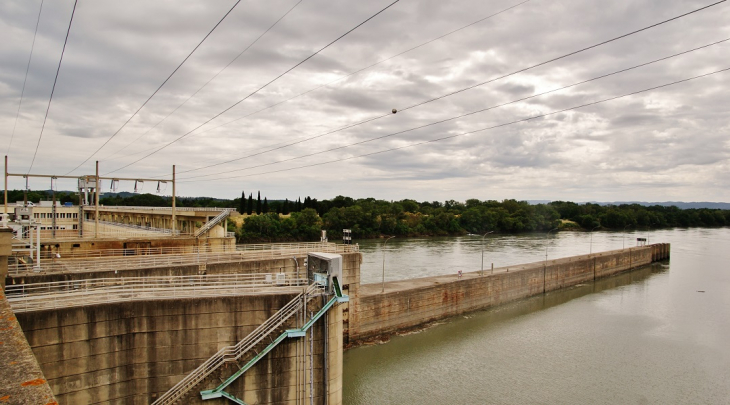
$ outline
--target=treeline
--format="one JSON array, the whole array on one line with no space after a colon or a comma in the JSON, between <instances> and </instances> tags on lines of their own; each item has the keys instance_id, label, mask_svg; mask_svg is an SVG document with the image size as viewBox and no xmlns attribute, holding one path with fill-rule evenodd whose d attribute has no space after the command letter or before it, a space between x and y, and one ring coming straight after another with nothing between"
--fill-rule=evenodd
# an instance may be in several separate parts
<instances>
[{"instance_id":1,"label":"treeline","mask_svg":"<svg viewBox=\"0 0 730 405\"><path fill-rule=\"evenodd\" d=\"M320 229L326 229L331 240L341 237L342 229L351 229L354 238L373 238L382 235L417 236L456 235L470 233L480 234L490 231L503 233L544 232L554 228L563 229L603 229L616 230L636 228L694 227L730 226L730 210L708 209L692 209L682 210L676 207L654 206L644 206L637 204L611 205L586 204L558 201L547 204L533 205L523 201L509 200L498 201L470 199L463 203L452 200L444 202L418 202L414 200L390 201L377 200L372 198L356 200L348 197L338 196L331 200L306 199L308 207L287 217L271 212L247 217L240 229L235 229L240 242L299 240L316 240Z\"/></svg>"},{"instance_id":2,"label":"treeline","mask_svg":"<svg viewBox=\"0 0 730 405\"><path fill-rule=\"evenodd\" d=\"M554 228L565 229L574 228L590 230L595 228L615 230L638 228L691 227L713 227L730 225L730 210L712 209L680 209L674 206L627 204L618 205L580 204L571 202L557 201L546 204L531 204L511 199L502 201L470 199L463 202L451 200L443 202L419 202L414 200L386 201L372 198L360 199L338 196L330 200L318 200L311 197L270 201L258 191L256 197L242 192L241 197L232 200L203 197L195 198L177 198L176 205L182 207L210 207L233 208L246 215L241 227L236 227L233 221L229 221L229 231L235 231L239 242L319 240L321 230L327 230L330 240L340 239L343 229L351 229L353 238L373 238L381 235L418 236L456 235L469 233L482 234L489 231L504 233L545 232ZM128 196L118 195L101 198L100 203L106 205L171 206L171 198L150 194L137 194ZM78 197L73 193L56 192L58 201L78 202ZM30 202L50 198L50 192L37 191L29 194ZM22 191L9 191L9 201L22 200Z\"/></svg>"}]
</instances>

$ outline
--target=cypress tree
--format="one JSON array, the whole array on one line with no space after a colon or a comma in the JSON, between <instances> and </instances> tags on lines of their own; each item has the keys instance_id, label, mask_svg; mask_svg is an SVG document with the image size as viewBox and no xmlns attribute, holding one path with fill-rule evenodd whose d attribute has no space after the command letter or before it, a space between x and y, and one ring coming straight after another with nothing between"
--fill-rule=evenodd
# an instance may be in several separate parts
<instances>
[{"instance_id":1,"label":"cypress tree","mask_svg":"<svg viewBox=\"0 0 730 405\"><path fill-rule=\"evenodd\" d=\"M252 194L250 194L248 198L246 213L249 215L251 215L253 211L253 203Z\"/></svg>"},{"instance_id":2,"label":"cypress tree","mask_svg":"<svg viewBox=\"0 0 730 405\"><path fill-rule=\"evenodd\" d=\"M239 203L239 207L238 209L239 213L243 214L245 213L246 205L246 198L244 190L243 192L242 190L241 199Z\"/></svg>"},{"instance_id":3,"label":"cypress tree","mask_svg":"<svg viewBox=\"0 0 730 405\"><path fill-rule=\"evenodd\" d=\"M282 213L284 215L288 215L289 213L289 203L288 198L286 198L284 204L283 202Z\"/></svg>"},{"instance_id":4,"label":"cypress tree","mask_svg":"<svg viewBox=\"0 0 730 405\"><path fill-rule=\"evenodd\" d=\"M256 212L257 214L261 214L262 205L261 203L260 192L259 190L258 194L256 206Z\"/></svg>"},{"instance_id":5,"label":"cypress tree","mask_svg":"<svg viewBox=\"0 0 730 405\"><path fill-rule=\"evenodd\" d=\"M262 208L263 213L267 213L269 212L269 208L267 199L265 196L263 204L263 210Z\"/></svg>"}]
</instances>

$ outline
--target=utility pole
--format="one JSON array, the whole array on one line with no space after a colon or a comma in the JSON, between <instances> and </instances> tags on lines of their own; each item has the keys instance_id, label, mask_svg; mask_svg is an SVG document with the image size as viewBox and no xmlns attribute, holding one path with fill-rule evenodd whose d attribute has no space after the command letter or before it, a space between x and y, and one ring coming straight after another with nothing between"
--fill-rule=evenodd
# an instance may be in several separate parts
<instances>
[{"instance_id":1,"label":"utility pole","mask_svg":"<svg viewBox=\"0 0 730 405\"><path fill-rule=\"evenodd\" d=\"M172 168L172 225L171 227L172 231L172 235L174 238L176 231L176 192L175 175L176 177L175 170L175 165L173 165Z\"/></svg>"},{"instance_id":2,"label":"utility pole","mask_svg":"<svg viewBox=\"0 0 730 405\"><path fill-rule=\"evenodd\" d=\"M98 238L99 222L99 166L99 162L97 159L96 164L95 187L95 238Z\"/></svg>"},{"instance_id":3,"label":"utility pole","mask_svg":"<svg viewBox=\"0 0 730 405\"><path fill-rule=\"evenodd\" d=\"M5 181L4 202L4 209L5 214L3 224L5 226L7 226L7 219L9 218L8 207L8 195L7 197L8 189L8 157L9 156L5 155Z\"/></svg>"}]
</instances>

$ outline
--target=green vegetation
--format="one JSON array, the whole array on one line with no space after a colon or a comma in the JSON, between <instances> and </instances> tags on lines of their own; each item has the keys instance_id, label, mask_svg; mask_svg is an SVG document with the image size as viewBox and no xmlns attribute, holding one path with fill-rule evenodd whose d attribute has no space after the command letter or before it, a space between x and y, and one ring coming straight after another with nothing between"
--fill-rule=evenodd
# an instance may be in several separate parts
<instances>
[{"instance_id":1,"label":"green vegetation","mask_svg":"<svg viewBox=\"0 0 730 405\"><path fill-rule=\"evenodd\" d=\"M236 232L238 242L285 241L305 241L318 240L322 229L326 229L331 240L341 237L342 229L351 229L354 238L375 238L381 235L420 236L454 235L492 231L503 233L513 233L539 231L544 232L554 228L565 229L590 229L597 228L619 230L627 228L710 227L730 225L730 210L712 209L680 209L674 206L643 206L639 204L603 205L590 203L582 204L561 201L532 205L524 201L508 200L499 201L470 199L463 203L452 200L444 202L418 202L414 200L386 201L372 198L356 199L342 196L320 201L310 198L291 200L269 200L258 192L255 200L251 194L232 200L208 198L177 198L177 207L221 207L245 209L247 214L240 228L229 222L229 230ZM104 196L99 202L105 205L150 206L171 206L171 198L149 194ZM56 192L58 201L78 203L76 195L68 192ZM49 192L37 191L29 193L29 201L51 198ZM9 191L9 201L23 200L22 191Z\"/></svg>"}]
</instances>

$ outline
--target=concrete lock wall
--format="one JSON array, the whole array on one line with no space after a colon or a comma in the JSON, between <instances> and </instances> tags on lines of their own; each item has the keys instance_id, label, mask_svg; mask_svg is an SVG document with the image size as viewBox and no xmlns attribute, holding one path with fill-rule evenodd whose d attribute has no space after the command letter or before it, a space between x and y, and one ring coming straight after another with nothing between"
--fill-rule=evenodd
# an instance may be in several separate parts
<instances>
[{"instance_id":1,"label":"concrete lock wall","mask_svg":"<svg viewBox=\"0 0 730 405\"><path fill-rule=\"evenodd\" d=\"M495 274L465 273L461 279L450 275L385 283L385 292L381 293L381 284L360 286L359 293L350 301L349 311L350 323L345 341L352 345L377 336L418 327L433 321L467 312L489 307L613 275L669 257L669 244L659 244L650 246L601 253L495 269Z\"/></svg>"},{"instance_id":2,"label":"concrete lock wall","mask_svg":"<svg viewBox=\"0 0 730 405\"><path fill-rule=\"evenodd\" d=\"M45 376L60 404L149 404L220 349L238 342L293 298L292 294L144 301L42 311L17 314L18 320ZM328 404L341 404L342 352L342 306L334 306L326 317L315 324L306 338L291 338L285 340L226 390L249 403L268 404L294 404L299 399L314 399L314 403L324 403L324 396L328 395ZM214 388L237 369L232 362L224 371L218 373L184 399L183 403L227 404L225 399L201 401L199 390ZM307 309L316 312L321 306L322 298L316 297ZM324 321L328 328L327 355L324 355ZM329 365L326 369L322 367L325 357ZM297 326L293 318L287 327ZM311 346L315 350L310 357Z\"/></svg>"}]
</instances>

